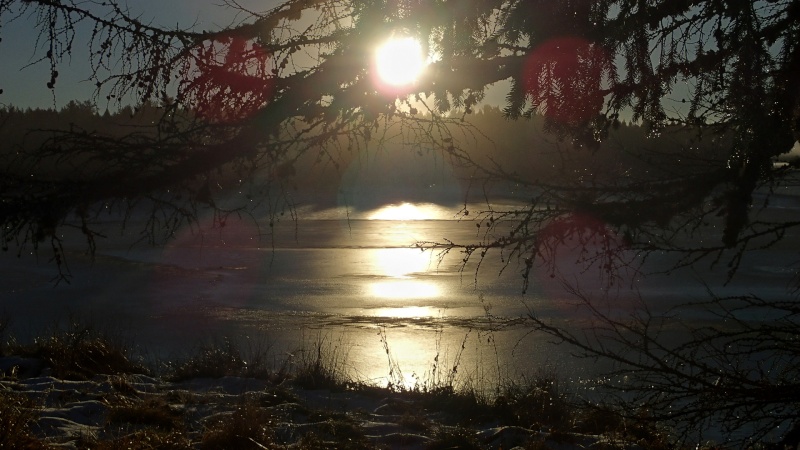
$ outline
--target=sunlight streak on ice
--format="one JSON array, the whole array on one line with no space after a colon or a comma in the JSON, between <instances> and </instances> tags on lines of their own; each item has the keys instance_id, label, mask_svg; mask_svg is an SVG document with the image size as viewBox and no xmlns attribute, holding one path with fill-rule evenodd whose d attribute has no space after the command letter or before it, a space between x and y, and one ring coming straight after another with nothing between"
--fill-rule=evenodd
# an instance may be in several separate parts
<instances>
[{"instance_id":1,"label":"sunlight streak on ice","mask_svg":"<svg viewBox=\"0 0 800 450\"><path fill-rule=\"evenodd\" d=\"M418 249L410 248L388 248L386 249L378 249L373 252L374 264L379 275L388 279L377 280L369 284L369 293L377 298L398 300L405 299L420 299L437 297L441 294L439 286L431 281L418 280L414 275L422 274L428 271L431 265L430 252L424 252Z\"/></svg>"},{"instance_id":2,"label":"sunlight streak on ice","mask_svg":"<svg viewBox=\"0 0 800 450\"><path fill-rule=\"evenodd\" d=\"M439 289L434 283L430 282L415 280L394 280L390 281L371 283L370 290L374 296L386 299L420 299L437 297L439 294ZM417 316L415 312L411 312L398 314L394 317L412 317L406 314L410 314ZM404 308L388 308L397 311ZM429 316L432 314L424 314L424 316Z\"/></svg>"},{"instance_id":3,"label":"sunlight streak on ice","mask_svg":"<svg viewBox=\"0 0 800 450\"><path fill-rule=\"evenodd\" d=\"M374 250L373 255L375 265L380 275L395 278L410 278L412 274L426 272L431 266L431 252L423 252L422 250L413 248L386 248Z\"/></svg>"}]
</instances>

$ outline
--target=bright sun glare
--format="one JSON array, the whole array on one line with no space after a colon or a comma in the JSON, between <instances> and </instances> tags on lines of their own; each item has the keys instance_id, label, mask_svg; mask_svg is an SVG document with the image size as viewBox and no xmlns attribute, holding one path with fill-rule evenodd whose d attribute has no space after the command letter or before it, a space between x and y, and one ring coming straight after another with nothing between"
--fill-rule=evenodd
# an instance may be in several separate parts
<instances>
[{"instance_id":1,"label":"bright sun glare","mask_svg":"<svg viewBox=\"0 0 800 450\"><path fill-rule=\"evenodd\" d=\"M417 39L411 37L391 38L376 50L376 67L380 80L389 85L397 87L411 84L420 76L426 65L426 60L420 43Z\"/></svg>"},{"instance_id":2,"label":"bright sun glare","mask_svg":"<svg viewBox=\"0 0 800 450\"><path fill-rule=\"evenodd\" d=\"M387 248L385 249L377 249L373 252L375 265L378 270L386 279L374 282L370 286L371 294L377 297L385 299L402 300L425 299L439 296L439 288L433 281L417 279L417 276L427 271L431 265L431 254L415 248ZM416 317L421 316L420 310L415 312L408 312Z\"/></svg>"},{"instance_id":3,"label":"bright sun glare","mask_svg":"<svg viewBox=\"0 0 800 450\"><path fill-rule=\"evenodd\" d=\"M368 217L371 220L396 220L400 221L417 220L424 220L432 218L431 214L426 209L411 203L403 202L404 203L387 205L371 213Z\"/></svg>"}]
</instances>

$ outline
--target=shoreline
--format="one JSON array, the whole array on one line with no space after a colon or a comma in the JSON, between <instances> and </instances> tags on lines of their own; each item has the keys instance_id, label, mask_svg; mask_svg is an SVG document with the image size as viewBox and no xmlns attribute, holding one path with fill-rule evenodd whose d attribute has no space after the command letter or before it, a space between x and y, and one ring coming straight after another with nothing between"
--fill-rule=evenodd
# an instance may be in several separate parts
<instances>
[{"instance_id":1,"label":"shoreline","mask_svg":"<svg viewBox=\"0 0 800 450\"><path fill-rule=\"evenodd\" d=\"M108 339L87 327L77 327L37 339L32 345L2 344L0 353L0 448L159 448L182 449L249 448L356 448L372 449L505 448L577 450L588 445L613 445L617 448L656 448L622 430L621 422L598 417L596 411L583 410L571 401L556 379L544 374L521 381L507 380L492 398L457 382L457 366L442 368L411 388L399 385L379 387L351 379L347 373L347 356L321 343L307 352L281 361L264 349L250 349L246 354L229 342L206 348L181 361L163 361L158 373L129 355L130 348ZM638 424L651 440L664 438L660 431Z\"/></svg>"}]
</instances>

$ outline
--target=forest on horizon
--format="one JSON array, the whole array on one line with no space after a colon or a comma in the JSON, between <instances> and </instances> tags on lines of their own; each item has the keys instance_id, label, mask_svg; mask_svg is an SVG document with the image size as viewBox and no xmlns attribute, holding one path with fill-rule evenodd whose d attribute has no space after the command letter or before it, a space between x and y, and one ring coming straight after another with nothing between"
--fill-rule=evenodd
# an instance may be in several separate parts
<instances>
[{"instance_id":1,"label":"forest on horizon","mask_svg":"<svg viewBox=\"0 0 800 450\"><path fill-rule=\"evenodd\" d=\"M205 175L205 182L212 186L210 195L224 196L256 178L270 178L274 187L282 191L301 192L305 198L324 205L333 202L340 186L356 177L360 188L381 190L387 202L407 200L455 204L488 196L495 199L524 197L527 188L536 184L571 185L617 184L702 171L708 164L719 164L725 157L726 136L700 132L687 126L671 126L654 133L645 125L620 121L592 148L586 148L548 132L542 116L510 121L498 106L485 105L446 125L455 142L476 166L484 168L489 172L481 173L441 152L442 142L432 142L433 135L422 137L405 128L400 120L387 120L358 146L342 140L332 155L330 146L318 152L298 152L298 157L271 168L258 167L251 170L240 164L223 166ZM0 107L0 139L7 144L0 152L0 163L45 182L49 180L89 179L106 175L98 171L111 169L98 159L97 149L87 149L85 158L62 159L53 145L66 132L99 138L113 148L116 139L141 139L141 158L159 152L158 138L172 131L170 124L192 122L192 113L149 103L136 108L125 106L112 113L107 109L103 113L90 101L71 101L60 109L23 109L13 106ZM435 188L456 179L460 187L443 193ZM487 173L503 176L502 182L487 179ZM272 170L269 177L264 177L264 170ZM45 154L39 152L43 147L51 150ZM204 124L206 133L214 132Z\"/></svg>"}]
</instances>

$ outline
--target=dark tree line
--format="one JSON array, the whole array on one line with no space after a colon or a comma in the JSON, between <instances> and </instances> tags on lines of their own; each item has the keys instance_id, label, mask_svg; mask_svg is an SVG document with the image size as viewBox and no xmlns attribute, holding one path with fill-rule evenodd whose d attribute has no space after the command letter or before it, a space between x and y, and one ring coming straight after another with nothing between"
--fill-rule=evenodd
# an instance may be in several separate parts
<instances>
[{"instance_id":1,"label":"dark tree line","mask_svg":"<svg viewBox=\"0 0 800 450\"><path fill-rule=\"evenodd\" d=\"M424 147L444 154L477 191L498 182L513 185L527 203L499 211L489 200L484 210L471 212L488 230L480 242L428 244L465 252L467 258L499 257L517 263L527 286L533 269L543 265L557 277L554 262L563 242L594 248L580 263L607 271L609 281L636 262L626 256L662 252L677 254L676 267L722 261L731 278L749 249L780 243L800 222L762 213L772 192L793 182L794 166L774 166L774 158L790 150L800 136L800 1L680 0L665 2L642 0L430 0L290 0L267 12L242 11L250 20L212 31L158 28L140 20L119 3L36 0L0 0L0 23L33 16L41 40L40 63L50 67L49 89L58 89L58 76L76 45L88 45L97 100L161 105L161 114L149 130L109 136L82 129L57 130L28 153L3 166L0 182L0 219L5 245L47 245L59 253L58 227L77 223L92 246L95 238L91 225L100 205L115 202L125 208L140 200L176 213L176 221L191 220L197 208L216 208L221 215L231 212L214 203L217 169L271 175L248 186L252 196L281 185L303 157L335 165L392 135L404 136L411 149ZM748 308L773 309L779 320L754 324L736 319L736 330L691 329L692 340L677 348L652 348L653 319L641 315L621 322L595 308L591 295L573 291L580 303L597 315L598 333L576 337L531 313L531 325L586 350L589 355L613 358L653 410L681 412L663 417L691 425L718 414L762 419L754 436L798 416L796 312L795 303L744 296L710 302L722 315ZM555 152L551 171L534 171L524 153L514 159L474 151L482 132L464 119L478 111L489 85L502 81L511 85L503 111L507 119L531 120L549 133ZM372 45L391 33L415 35L437 59L408 91L386 93L372 82ZM65 163L91 161L92 172L84 177L32 176L19 168L20 160L32 164L44 159ZM648 143L616 141L624 152L609 150L624 119L642 125ZM610 339L643 353L640 359L621 357L594 338ZM756 356L776 363L776 370L752 369L745 362Z\"/></svg>"},{"instance_id":2,"label":"dark tree line","mask_svg":"<svg viewBox=\"0 0 800 450\"><path fill-rule=\"evenodd\" d=\"M461 144L476 163L514 168L517 175L528 182L549 178L568 183L579 177L586 167L594 167L598 174L611 179L638 172L644 176L657 165L642 160L645 156L661 153L663 159L676 156L687 157L689 147L695 147L695 152L711 152L716 149L702 148L692 130L675 126L667 129L665 139L655 140L647 137L648 129L640 125L622 123L610 132L607 140L599 144L598 151L566 156L563 143L544 130L544 116L536 116L528 120L510 121L498 107L485 105L453 127L453 132L466 131L473 136ZM44 153L41 149L52 145L51 141L78 134L104 136L110 143L136 133L140 138L156 136L164 114L165 105L146 103L135 109L128 105L111 112L107 108L102 114L91 101L79 102L73 100L60 109L22 109L12 106L0 108L0 140L6 144L1 152L8 171L23 173L36 177L90 179L106 170L104 157L111 152L107 149L95 160L73 157L65 158L58 152ZM290 179L290 188L305 190L335 189L341 183L342 171L325 165L318 159L305 155L301 159L285 166L283 176ZM389 147L400 149L413 146L414 136L391 134L391 128L402 125L402 120L390 120L376 128L375 134L381 136L372 147L377 150ZM434 144L422 145L417 144L414 150L390 151L398 162L424 156L436 150ZM514 198L516 190L507 186L490 192L493 198ZM465 184L474 173L474 166L469 165L456 176ZM218 171L217 181L221 184L225 176L241 178L242 174L235 171ZM199 113L195 110L183 109L167 113L182 115L184 120ZM335 161L342 166L350 163L348 155L339 155ZM259 177L270 177L261 170ZM451 165L446 161L441 161L447 169ZM296 122L291 126L302 127L302 123ZM423 164L431 162L424 158Z\"/></svg>"}]
</instances>

